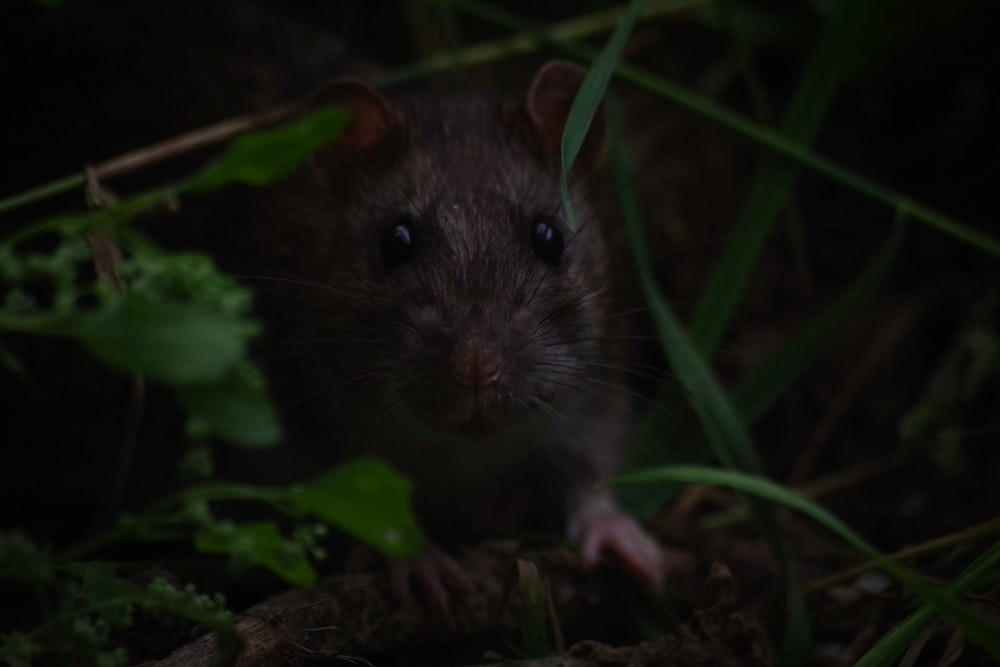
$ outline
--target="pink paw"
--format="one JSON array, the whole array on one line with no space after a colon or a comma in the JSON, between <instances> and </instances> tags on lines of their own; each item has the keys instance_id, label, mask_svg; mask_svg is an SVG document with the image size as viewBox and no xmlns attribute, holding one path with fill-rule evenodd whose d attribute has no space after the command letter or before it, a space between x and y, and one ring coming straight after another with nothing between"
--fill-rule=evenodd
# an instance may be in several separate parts
<instances>
[{"instance_id":1,"label":"pink paw","mask_svg":"<svg viewBox=\"0 0 1000 667\"><path fill-rule=\"evenodd\" d=\"M631 518L623 513L612 504L601 503L600 511L584 512L573 517L568 526L568 536L579 542L581 559L585 568L593 568L603 554L610 554L633 576L649 587L653 592L659 594L663 589L666 567L666 560L660 545Z\"/></svg>"}]
</instances>

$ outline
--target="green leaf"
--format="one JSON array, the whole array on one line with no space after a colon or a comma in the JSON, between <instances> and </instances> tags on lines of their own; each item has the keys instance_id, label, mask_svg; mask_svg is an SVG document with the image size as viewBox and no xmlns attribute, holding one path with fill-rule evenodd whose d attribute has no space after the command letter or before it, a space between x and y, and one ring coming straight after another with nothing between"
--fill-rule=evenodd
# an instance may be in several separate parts
<instances>
[{"instance_id":1,"label":"green leaf","mask_svg":"<svg viewBox=\"0 0 1000 667\"><path fill-rule=\"evenodd\" d=\"M383 462L370 459L360 459L337 467L299 489L292 497L293 502L303 511L328 522L388 555L396 557L409 557L417 554L423 546L423 537L412 512L412 484Z\"/></svg>"},{"instance_id":2,"label":"green leaf","mask_svg":"<svg viewBox=\"0 0 1000 667\"><path fill-rule=\"evenodd\" d=\"M255 522L239 525L228 525L214 530L197 533L194 540L195 548L202 553L230 555L236 562L248 563L263 566L288 583L297 586L310 586L315 584L318 578L317 573L308 560L305 550L284 536L273 522Z\"/></svg>"},{"instance_id":3,"label":"green leaf","mask_svg":"<svg viewBox=\"0 0 1000 667\"><path fill-rule=\"evenodd\" d=\"M324 108L280 127L239 136L231 142L222 156L197 174L180 189L188 191L201 192L215 189L231 183L241 183L254 186L263 186L277 181L290 175L311 155L339 137L349 118L349 113L344 109Z\"/></svg>"},{"instance_id":4,"label":"green leaf","mask_svg":"<svg viewBox=\"0 0 1000 667\"><path fill-rule=\"evenodd\" d=\"M549 593L545 582L534 562L518 558L515 562L517 580L516 585L519 600L516 608L517 624L520 630L520 652L522 656L530 658L539 658L556 654L560 650L550 638L548 621L550 609Z\"/></svg>"},{"instance_id":5,"label":"green leaf","mask_svg":"<svg viewBox=\"0 0 1000 667\"><path fill-rule=\"evenodd\" d=\"M595 59L574 100L567 118L562 139L561 150L562 171L560 185L563 210L568 227L575 232L578 226L573 212L568 185L568 177L574 162L583 144L594 117L600 105L623 48L645 4L645 0L631 0L621 20L605 47Z\"/></svg>"},{"instance_id":6,"label":"green leaf","mask_svg":"<svg viewBox=\"0 0 1000 667\"><path fill-rule=\"evenodd\" d=\"M0 583L13 583L21 586L32 587L40 590L44 587L51 585L56 570L52 563L51 555L25 534L17 530L0 529Z\"/></svg>"},{"instance_id":7,"label":"green leaf","mask_svg":"<svg viewBox=\"0 0 1000 667\"><path fill-rule=\"evenodd\" d=\"M94 607L105 620L113 627L126 627L131 624L133 606L131 592L126 583L117 576L115 563L95 562L87 563L84 570L80 597Z\"/></svg>"},{"instance_id":8,"label":"green leaf","mask_svg":"<svg viewBox=\"0 0 1000 667\"><path fill-rule=\"evenodd\" d=\"M995 657L1000 657L1000 636L989 622L958 603L950 593L943 592L923 582L921 578L888 559L834 515L801 494L785 488L766 479L735 471L695 466L673 466L642 471L617 478L614 483L678 482L721 485L787 506L815 520L868 558L877 563L879 567L940 614L953 622L978 644ZM975 575L989 574L1000 559L1000 547L995 546L969 569ZM969 583L969 579L963 579L963 583Z\"/></svg>"},{"instance_id":9,"label":"green leaf","mask_svg":"<svg viewBox=\"0 0 1000 667\"><path fill-rule=\"evenodd\" d=\"M263 385L259 383L248 383L230 375L226 380L217 384L203 385L188 385L177 387L177 395L188 411L192 419L196 420L201 435L215 435L233 444L255 449L273 447L281 441L282 433L279 417Z\"/></svg>"},{"instance_id":10,"label":"green leaf","mask_svg":"<svg viewBox=\"0 0 1000 667\"><path fill-rule=\"evenodd\" d=\"M112 367L125 372L142 374L150 379L171 384L213 383L221 381L246 353L246 340L251 331L245 323L198 306L172 302L157 303L129 297L122 305L106 314L101 314L74 334L95 357Z\"/></svg>"}]
</instances>

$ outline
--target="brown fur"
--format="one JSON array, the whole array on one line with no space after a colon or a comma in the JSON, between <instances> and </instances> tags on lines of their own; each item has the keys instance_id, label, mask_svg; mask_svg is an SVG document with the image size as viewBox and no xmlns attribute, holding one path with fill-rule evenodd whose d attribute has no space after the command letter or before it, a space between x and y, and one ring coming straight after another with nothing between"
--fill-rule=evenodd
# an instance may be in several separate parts
<instances>
[{"instance_id":1,"label":"brown fur","mask_svg":"<svg viewBox=\"0 0 1000 667\"><path fill-rule=\"evenodd\" d=\"M385 99L353 82L335 84L318 95L318 103L344 104L356 114L343 140L315 158L313 172L284 194L278 212L265 231L268 247L287 261L282 269L293 278L283 290L271 291L269 301L286 327L275 334L285 340L276 363L287 371L280 387L305 471L349 456L380 455L414 477L426 503L428 524L450 524L457 505L468 524L485 508L525 490L564 516L578 494L615 470L632 418L623 372L622 319L608 316L619 308L608 286L608 229L587 199L585 179L596 170L603 151L603 124L599 118L574 170L573 198L580 229L570 232L560 215L558 144L569 103L544 99L546 85L569 86L564 80L549 85L536 80L527 101L456 95ZM557 267L542 262L532 247L532 229L537 216L553 220L566 245ZM413 229L413 255L399 266L386 266L379 252L381 240L401 219ZM494 360L502 366L498 381L487 388L471 388L455 381L455 367L470 359Z\"/></svg>"}]
</instances>

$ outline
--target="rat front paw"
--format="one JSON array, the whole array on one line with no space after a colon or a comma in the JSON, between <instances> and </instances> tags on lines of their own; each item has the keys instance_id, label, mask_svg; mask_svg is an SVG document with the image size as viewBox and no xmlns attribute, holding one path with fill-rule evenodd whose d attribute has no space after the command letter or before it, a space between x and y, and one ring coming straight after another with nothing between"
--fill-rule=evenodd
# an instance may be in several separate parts
<instances>
[{"instance_id":1,"label":"rat front paw","mask_svg":"<svg viewBox=\"0 0 1000 667\"><path fill-rule=\"evenodd\" d=\"M594 567L602 555L610 554L632 575L658 595L663 589L666 566L666 560L660 545L630 517L611 504L601 503L601 511L585 512L573 517L568 526L568 536L579 543L582 563L588 569Z\"/></svg>"},{"instance_id":2,"label":"rat front paw","mask_svg":"<svg viewBox=\"0 0 1000 667\"><path fill-rule=\"evenodd\" d=\"M391 595L402 604L412 604L414 589L423 604L438 612L447 612L450 608L452 600L465 597L473 592L474 584L462 567L449 555L434 546L429 546L419 555L407 560L391 559L388 565Z\"/></svg>"},{"instance_id":3,"label":"rat front paw","mask_svg":"<svg viewBox=\"0 0 1000 667\"><path fill-rule=\"evenodd\" d=\"M376 557L384 561L388 572L390 596L402 605L411 605L418 602L435 611L443 613L448 612L453 601L467 596L474 591L474 584L463 568L449 555L437 547L429 544L418 556L406 559L380 557L367 547L358 547L349 562L348 570L369 569L363 565Z\"/></svg>"}]
</instances>

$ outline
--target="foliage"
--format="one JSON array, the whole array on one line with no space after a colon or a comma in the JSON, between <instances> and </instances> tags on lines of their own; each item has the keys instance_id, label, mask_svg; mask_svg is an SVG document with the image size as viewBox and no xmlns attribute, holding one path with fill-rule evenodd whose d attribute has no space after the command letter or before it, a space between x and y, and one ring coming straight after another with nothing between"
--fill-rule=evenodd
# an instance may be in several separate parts
<instances>
[{"instance_id":1,"label":"foliage","mask_svg":"<svg viewBox=\"0 0 1000 667\"><path fill-rule=\"evenodd\" d=\"M1000 552L994 544L942 591L894 562L817 504L766 479L750 427L782 399L885 281L900 252L905 226L923 225L940 232L942 240L963 243L994 257L1000 253L1000 241L836 162L810 147L842 87L889 51L890 39L915 20L903 3L860 0L814 3L807 31L797 17L740 3L667 0L629 3L623 13L603 9L550 26L538 25L485 2L442 0L437 4L448 13L452 50L380 75L383 83L402 81L451 69L506 58L541 45L595 64L574 106L563 142L564 180L612 74L742 135L766 152L728 241L688 326L679 319L653 279L638 203L620 143L612 148L622 217L664 352L715 457L725 470L688 467L656 467L630 475L628 481L644 482L642 506L657 506L675 484L721 484L737 490L782 567L787 591L786 662L801 661L810 642L799 579L788 554L779 504L813 517L922 601L923 606L876 645L860 664L890 664L929 622L943 615L996 657L1000 648L983 619L956 600L961 593L986 584ZM139 375L170 388L187 413L193 441L220 438L245 447L269 447L280 441L281 431L260 372L247 354L257 329L249 294L202 255L165 253L135 233L127 223L176 199L238 183L261 187L287 175L310 153L336 136L346 119L340 112L327 110L283 127L234 140L221 158L186 180L83 213L70 213L20 228L0 241L0 333L70 338L95 359L120 372ZM204 553L228 555L235 567L263 566L296 586L314 584L324 521L397 556L415 551L422 537L407 510L411 485L377 462L360 460L295 488L273 489L206 481L191 485L138 516L122 516L113 530L54 555L17 532L0 533L0 578L31 588L53 610L35 631L8 635L0 656L12 665L26 664L41 652L89 652L97 664L121 664L125 657L105 647L113 630L128 627L138 609L178 614L223 632L228 619L220 601L159 583L144 589L129 588L111 564L93 560L108 546L125 542L185 538ZM711 359L744 298L751 276L761 268L761 251L782 211L788 208L803 169L814 172L884 208L887 241L845 290L776 348L769 360L732 392L716 376ZM808 31L816 44L785 112L773 128L767 121L765 94L755 90L762 120L754 120L631 62L620 54L635 21L681 10L746 47L798 41ZM210 504L235 500L262 503L294 519L290 536L279 522L236 523L215 518ZM125 288L89 277L94 239L115 238L126 254L113 268ZM463 17L474 17L511 33L510 38L463 47L456 26ZM0 340L0 360L10 372L31 373ZM583 38L617 25L604 50L598 52ZM921 412L902 425L906 435L935 419ZM192 457L204 478L209 469L197 448ZM742 61L748 87L754 87L752 66ZM659 442L665 436L652 424L647 440ZM28 198L0 201L0 213ZM977 366L995 373L994 354ZM61 182L79 188L84 176Z\"/></svg>"},{"instance_id":2,"label":"foliage","mask_svg":"<svg viewBox=\"0 0 1000 667\"><path fill-rule=\"evenodd\" d=\"M103 192L97 198L107 205L94 211L59 216L20 228L0 242L0 283L5 297L0 308L0 333L68 338L108 368L170 387L189 415L188 434L197 443L216 437L249 448L273 447L281 441L281 428L261 373L249 356L249 342L258 331L248 290L217 269L207 255L163 252L126 225L182 194L211 191L235 182L262 186L289 175L305 157L337 137L347 117L343 111L327 108L278 128L236 138L222 156L189 180L119 201ZM312 562L325 556L318 542L330 523L388 553L403 556L417 552L423 539L410 511L411 484L380 462L357 460L301 486L273 489L205 481L192 484L139 515L120 515L117 526L53 555L19 532L0 532L0 583L28 588L48 611L40 627L6 636L0 658L13 666L28 664L42 655L90 654L97 665L123 665L127 656L119 649L107 649L112 633L129 627L137 608L149 613L164 612L192 620L219 632L219 642L233 649L234 636L227 628L230 618L220 597L209 598L158 580L146 587L131 586L117 576L114 564L91 560L116 544L189 538L200 553L226 555L236 569L260 565L292 585L309 586L318 579ZM214 517L210 504L224 501L261 502L290 516L297 524L290 535L275 521L239 523ZM184 466L202 479L212 471L206 448L195 448ZM16 356L0 345L8 371L30 374ZM113 236L122 243L123 256L111 240Z\"/></svg>"}]
</instances>

